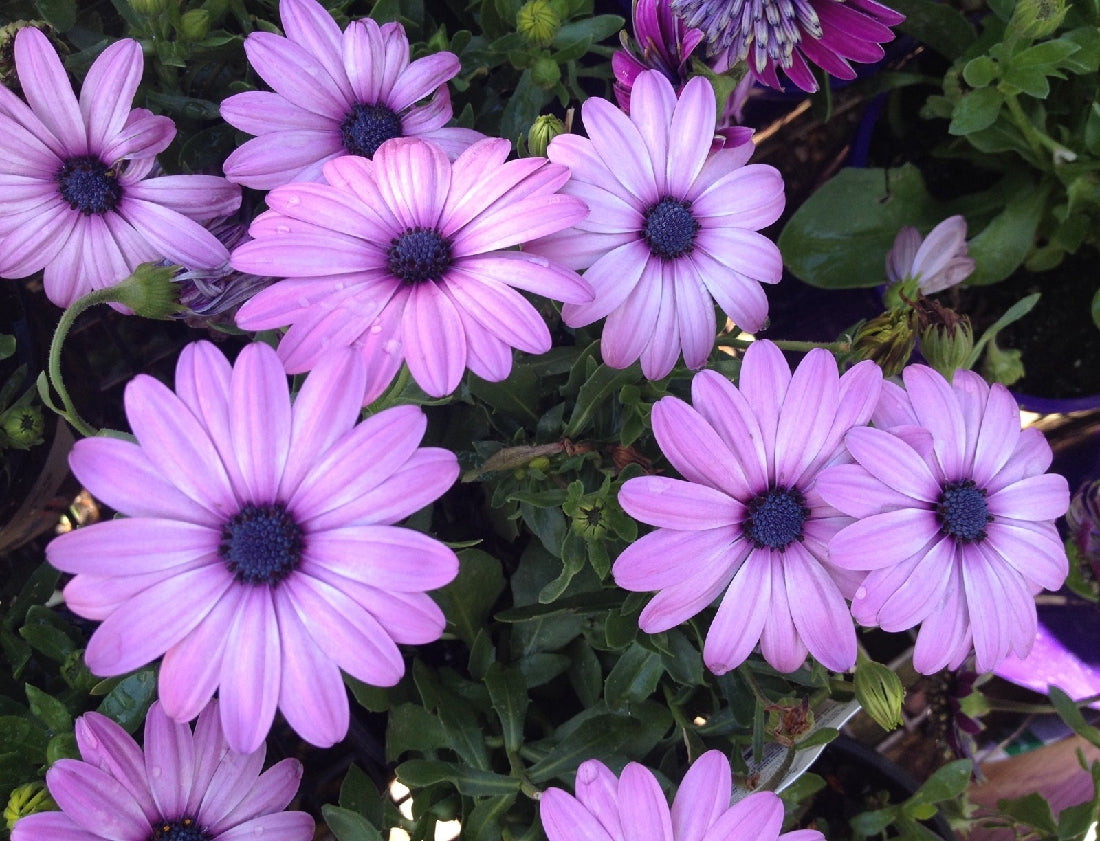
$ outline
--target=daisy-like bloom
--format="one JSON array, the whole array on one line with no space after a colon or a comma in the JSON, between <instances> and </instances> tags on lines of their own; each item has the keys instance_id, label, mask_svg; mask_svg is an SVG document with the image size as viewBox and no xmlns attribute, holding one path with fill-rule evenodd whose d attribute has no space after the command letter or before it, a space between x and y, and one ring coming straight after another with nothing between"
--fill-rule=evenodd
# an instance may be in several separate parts
<instances>
[{"instance_id":1,"label":"daisy-like bloom","mask_svg":"<svg viewBox=\"0 0 1100 841\"><path fill-rule=\"evenodd\" d=\"M48 789L61 811L40 812L20 819L12 830L11 841L117 841L123 839L158 841L240 841L262 836L266 841L310 841L314 832L314 820L301 811L283 811L297 793L303 769L297 759L284 759L264 771L265 747L242 755L230 751L218 717L217 702L211 702L200 715L194 729L171 720L158 701L145 717L144 751L122 727L101 713L88 712L76 721L76 737L82 760L63 758L53 763L46 775Z\"/></svg>"},{"instance_id":2,"label":"daisy-like bloom","mask_svg":"<svg viewBox=\"0 0 1100 841\"><path fill-rule=\"evenodd\" d=\"M73 472L94 496L125 516L58 536L46 549L50 564L75 576L64 589L65 602L78 616L101 621L84 653L88 667L98 675L121 675L163 656L158 691L166 712L178 722L194 718L217 689L222 723L230 748L245 754L256 750L267 736L277 707L300 736L317 746L328 747L345 736L350 712L340 669L374 686L393 686L405 671L398 643L419 644L437 640L445 626L442 612L425 592L449 583L458 572L457 558L448 547L422 533L393 525L438 498L458 476L457 458L447 450L419 447L427 419L417 406L394 407L357 424L364 373L337 353L307 378L292 406L283 367L271 347L258 342L244 348L232 366L212 344L200 341L184 348L176 369L176 392L142 374L125 388L125 408L137 443L107 437L78 441L69 459Z\"/></svg>"},{"instance_id":3,"label":"daisy-like bloom","mask_svg":"<svg viewBox=\"0 0 1100 841\"><path fill-rule=\"evenodd\" d=\"M916 289L927 295L942 291L965 280L975 270L975 261L967 255L967 224L964 216L956 215L939 222L924 239L915 227L905 226L898 233L885 261L886 275L891 289L900 287L912 296Z\"/></svg>"},{"instance_id":4,"label":"daisy-like bloom","mask_svg":"<svg viewBox=\"0 0 1100 841\"><path fill-rule=\"evenodd\" d=\"M886 382L870 428L851 429L844 441L856 463L830 467L819 476L818 491L827 502L859 520L836 534L828 547L831 563L850 570L870 570L853 598L852 613L859 622L897 632L920 625L913 658L914 667L923 674L960 666L974 646L978 672L990 671L1011 652L1026 657L1036 636L1035 592L1059 589L1068 573L1068 561L1054 522L1069 506L1068 484L1063 476L1047 473L1053 452L1038 429L1021 429L1018 405L1003 385L990 385L973 372L957 371L951 384L928 366L911 365L903 373L905 388Z\"/></svg>"},{"instance_id":5,"label":"daisy-like bloom","mask_svg":"<svg viewBox=\"0 0 1100 841\"><path fill-rule=\"evenodd\" d=\"M536 157L507 161L511 145L504 139L483 139L451 162L439 147L416 138L397 138L381 146L372 160L348 155L325 164L326 184L291 183L267 196L269 208L249 229L254 240L235 249L230 263L243 272L287 278L262 291L239 310L236 323L246 331L291 326L279 344L279 354L291 374L309 370L332 351L352 347L368 379L360 396L365 404L380 394L405 360L415 381L430 395L443 396L455 390L466 368L489 381L505 380L511 369L513 347L532 354L546 353L552 342L543 317L517 289L568 302L591 301L592 291L577 274L546 259L508 249L575 223L588 213L582 200L556 192L570 175L567 168Z\"/></svg>"},{"instance_id":6,"label":"daisy-like bloom","mask_svg":"<svg viewBox=\"0 0 1100 841\"><path fill-rule=\"evenodd\" d=\"M691 55L703 38L702 31L687 27L673 14L668 0L635 0L632 12L633 31L637 52L632 49L624 32L621 38L624 47L612 55L612 68L614 76L614 93L621 108L629 114L630 108L630 92L638 75L648 69L659 69L678 91L687 82Z\"/></svg>"},{"instance_id":7,"label":"daisy-like bloom","mask_svg":"<svg viewBox=\"0 0 1100 841\"><path fill-rule=\"evenodd\" d=\"M379 24L368 18L351 22L343 33L330 14L315 0L279 0L280 17L286 37L256 30L245 39L245 50L252 67L274 91L250 91L228 97L221 104L221 116L233 126L255 137L230 154L223 167L231 181L264 191L294 181L320 181L324 163L334 158L350 154L371 158L386 139L415 135L441 146L452 159L484 135L469 129L444 126L453 116L447 83L461 68L454 53L441 52L410 62L410 44L400 23Z\"/></svg>"},{"instance_id":8,"label":"daisy-like bloom","mask_svg":"<svg viewBox=\"0 0 1100 841\"><path fill-rule=\"evenodd\" d=\"M683 478L648 476L627 480L618 496L626 513L658 528L627 547L612 566L616 584L630 591L659 591L639 616L641 629L654 634L683 623L722 596L704 644L703 659L709 670L719 675L743 663L759 641L763 657L779 671L794 672L809 653L828 668L843 672L856 662L856 636L845 598L855 585L827 562L827 542L849 520L821 498L814 485L823 466L845 457L842 438L852 427L868 423L882 382L880 370L868 360L839 375L834 356L820 348L809 352L793 373L776 345L758 340L745 353L738 388L713 370L696 373L692 383L693 407L674 397L664 397L652 408L652 430L661 450Z\"/></svg>"},{"instance_id":9,"label":"daisy-like bloom","mask_svg":"<svg viewBox=\"0 0 1100 841\"><path fill-rule=\"evenodd\" d=\"M874 0L670 0L674 11L691 27L704 31L707 52L719 73L745 60L750 74L763 84L778 89L784 87L778 75L781 70L791 82L803 91L814 92L818 86L809 65L816 65L838 79L853 79L856 74L849 62L873 63L885 57L881 45L894 39L891 27L903 22L904 16Z\"/></svg>"},{"instance_id":10,"label":"daisy-like bloom","mask_svg":"<svg viewBox=\"0 0 1100 841\"><path fill-rule=\"evenodd\" d=\"M771 165L746 165L753 144L739 143L711 152L715 132L716 102L712 84L700 76L689 81L678 99L671 84L659 70L640 73L633 84L630 117L608 102L592 96L581 107L588 138L567 134L555 138L547 149L550 160L571 167L572 178L562 191L582 198L592 210L587 218L573 228L531 244L527 249L560 260L575 269L586 268L585 277L597 294L592 303L570 303L562 308L566 324L577 328L607 316L600 344L605 363L622 369L640 358L645 377L656 380L670 373L681 353L689 369L702 368L713 348L716 331L714 300L743 331L754 332L764 324L769 306L760 284L780 281L783 261L776 245L757 231L777 220L785 203L782 178Z\"/></svg>"},{"instance_id":11,"label":"daisy-like bloom","mask_svg":"<svg viewBox=\"0 0 1100 841\"><path fill-rule=\"evenodd\" d=\"M199 222L237 211L241 189L220 177L201 175L148 177L155 164L155 155L165 149L176 134L173 121L143 109L129 109L142 75L143 59L140 44L128 38L108 46L90 67L78 100L57 54L47 37L31 26L18 31L13 51L26 103L0 86L0 277L22 278L44 269L44 287L50 300L63 308L91 290L112 286L130 275L139 264L165 258L188 268L207 269L226 262L228 250Z\"/></svg>"},{"instance_id":12,"label":"daisy-like bloom","mask_svg":"<svg viewBox=\"0 0 1100 841\"><path fill-rule=\"evenodd\" d=\"M577 770L574 796L558 788L548 788L540 797L540 817L549 841L623 841L822 841L824 835L816 830L799 830L781 834L784 811L782 801L775 793L762 791L750 794L731 806L732 778L729 761L720 751L712 750L701 755L688 769L670 807L653 772L638 763L629 763L618 778L599 760L586 760Z\"/></svg>"}]
</instances>

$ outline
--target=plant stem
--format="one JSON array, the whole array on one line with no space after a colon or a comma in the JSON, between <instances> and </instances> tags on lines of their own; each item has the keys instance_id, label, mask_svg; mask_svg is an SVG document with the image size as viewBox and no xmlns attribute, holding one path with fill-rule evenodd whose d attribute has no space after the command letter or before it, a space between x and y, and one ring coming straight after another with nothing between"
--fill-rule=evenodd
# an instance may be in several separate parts
<instances>
[{"instance_id":1,"label":"plant stem","mask_svg":"<svg viewBox=\"0 0 1100 841\"><path fill-rule=\"evenodd\" d=\"M839 341L830 343L793 340L769 339L772 343L782 350L797 352L806 352L818 348L822 348L833 353L847 353L851 348L851 343L847 341ZM720 336L717 341L718 346L731 347L741 349L747 349L756 339L747 339L731 336Z\"/></svg>"}]
</instances>

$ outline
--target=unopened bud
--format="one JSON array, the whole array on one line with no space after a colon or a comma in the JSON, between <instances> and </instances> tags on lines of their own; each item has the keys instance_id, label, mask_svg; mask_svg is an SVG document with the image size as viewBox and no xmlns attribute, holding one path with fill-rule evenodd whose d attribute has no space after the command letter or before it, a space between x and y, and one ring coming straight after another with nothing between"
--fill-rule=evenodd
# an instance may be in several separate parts
<instances>
[{"instance_id":1,"label":"unopened bud","mask_svg":"<svg viewBox=\"0 0 1100 841\"><path fill-rule=\"evenodd\" d=\"M858 360L872 360L881 367L885 376L891 376L900 373L908 362L916 344L913 309L902 307L889 310L868 321L859 328L852 343L852 356Z\"/></svg>"},{"instance_id":2,"label":"unopened bud","mask_svg":"<svg viewBox=\"0 0 1100 841\"><path fill-rule=\"evenodd\" d=\"M968 317L960 315L936 302L922 297L918 299L916 309L919 328L919 342L920 350L926 361L950 382L956 370L967 367L974 346L972 326Z\"/></svg>"},{"instance_id":3,"label":"unopened bud","mask_svg":"<svg viewBox=\"0 0 1100 841\"><path fill-rule=\"evenodd\" d=\"M210 28L210 12L202 7L184 13L181 17L179 27L180 34L185 41L200 41L206 37Z\"/></svg>"},{"instance_id":4,"label":"unopened bud","mask_svg":"<svg viewBox=\"0 0 1100 841\"><path fill-rule=\"evenodd\" d=\"M59 809L42 782L33 782L14 788L4 809L4 818L9 832L14 828L15 824L19 819L35 813L47 811L55 811Z\"/></svg>"},{"instance_id":5,"label":"unopened bud","mask_svg":"<svg viewBox=\"0 0 1100 841\"><path fill-rule=\"evenodd\" d=\"M136 314L151 319L170 319L185 311L179 302L179 286L172 280L178 268L151 263L143 263L127 278L113 288L115 301L132 310Z\"/></svg>"},{"instance_id":6,"label":"unopened bud","mask_svg":"<svg viewBox=\"0 0 1100 841\"><path fill-rule=\"evenodd\" d=\"M41 411L38 406L13 407L9 409L0 416L0 445L13 449L26 450L43 443L45 425Z\"/></svg>"},{"instance_id":7,"label":"unopened bud","mask_svg":"<svg viewBox=\"0 0 1100 841\"><path fill-rule=\"evenodd\" d=\"M150 17L155 17L166 11L168 4L168 0L129 0L129 4L134 11L143 16Z\"/></svg>"},{"instance_id":8,"label":"unopened bud","mask_svg":"<svg viewBox=\"0 0 1100 841\"><path fill-rule=\"evenodd\" d=\"M869 659L861 653L855 670L854 683L856 697L863 708L878 725L888 732L903 724L901 713L905 692L898 675L886 666Z\"/></svg>"},{"instance_id":9,"label":"unopened bud","mask_svg":"<svg viewBox=\"0 0 1100 841\"><path fill-rule=\"evenodd\" d=\"M528 155L541 157L545 156L550 142L556 137L565 133L565 125L559 118L553 115L540 115L534 122L528 132Z\"/></svg>"},{"instance_id":10,"label":"unopened bud","mask_svg":"<svg viewBox=\"0 0 1100 841\"><path fill-rule=\"evenodd\" d=\"M530 0L517 11L517 29L526 41L533 46L544 48L548 47L553 43L561 24L561 17L551 0Z\"/></svg>"},{"instance_id":11,"label":"unopened bud","mask_svg":"<svg viewBox=\"0 0 1100 841\"><path fill-rule=\"evenodd\" d=\"M1065 0L1017 0L1008 25L1008 32L1017 34L1031 40L1043 39L1053 34L1062 23L1068 8Z\"/></svg>"},{"instance_id":12,"label":"unopened bud","mask_svg":"<svg viewBox=\"0 0 1100 841\"><path fill-rule=\"evenodd\" d=\"M535 61L531 69L531 77L533 82L540 87L546 89L552 88L560 82L561 76L560 66L549 54L543 53Z\"/></svg>"}]
</instances>

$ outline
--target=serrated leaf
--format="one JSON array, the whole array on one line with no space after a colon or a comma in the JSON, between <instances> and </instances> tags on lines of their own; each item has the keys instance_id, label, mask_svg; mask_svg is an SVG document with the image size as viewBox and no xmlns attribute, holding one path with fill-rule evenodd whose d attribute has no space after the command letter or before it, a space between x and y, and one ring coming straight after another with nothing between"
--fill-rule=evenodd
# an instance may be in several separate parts
<instances>
[{"instance_id":1,"label":"serrated leaf","mask_svg":"<svg viewBox=\"0 0 1100 841\"><path fill-rule=\"evenodd\" d=\"M1045 836L1052 836L1057 834L1057 827L1049 804L1043 796L1035 791L1026 795L1009 800L1003 799L998 801L997 808L999 813L1033 827Z\"/></svg>"},{"instance_id":2,"label":"serrated leaf","mask_svg":"<svg viewBox=\"0 0 1100 841\"><path fill-rule=\"evenodd\" d=\"M970 60L963 68L963 77L969 86L976 88L985 87L991 84L1000 74L999 66L995 60L988 56L983 55Z\"/></svg>"},{"instance_id":3,"label":"serrated leaf","mask_svg":"<svg viewBox=\"0 0 1100 841\"><path fill-rule=\"evenodd\" d=\"M963 136L991 126L996 120L1004 101L1003 95L995 88L979 88L966 93L956 105L948 129L949 134Z\"/></svg>"}]
</instances>

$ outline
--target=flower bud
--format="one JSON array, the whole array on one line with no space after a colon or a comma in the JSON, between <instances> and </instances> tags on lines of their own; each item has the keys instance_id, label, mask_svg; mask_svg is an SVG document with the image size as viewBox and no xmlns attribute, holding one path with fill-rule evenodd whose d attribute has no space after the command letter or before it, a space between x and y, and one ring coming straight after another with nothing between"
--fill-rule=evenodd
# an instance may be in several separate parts
<instances>
[{"instance_id":1,"label":"flower bud","mask_svg":"<svg viewBox=\"0 0 1100 841\"><path fill-rule=\"evenodd\" d=\"M913 310L907 307L902 307L889 310L868 321L858 329L852 344L852 355L857 360L872 360L881 367L885 376L896 375L905 367L915 347L914 316Z\"/></svg>"},{"instance_id":2,"label":"flower bud","mask_svg":"<svg viewBox=\"0 0 1100 841\"><path fill-rule=\"evenodd\" d=\"M1066 14L1068 7L1065 0L1017 0L1007 28L1009 33L1014 33L1031 40L1043 39L1053 34L1061 24Z\"/></svg>"},{"instance_id":3,"label":"flower bud","mask_svg":"<svg viewBox=\"0 0 1100 841\"><path fill-rule=\"evenodd\" d=\"M559 83L561 76L560 66L549 54L543 53L535 61L531 69L531 77L533 82L540 87L546 89L552 88Z\"/></svg>"},{"instance_id":4,"label":"flower bud","mask_svg":"<svg viewBox=\"0 0 1100 841\"><path fill-rule=\"evenodd\" d=\"M553 138L566 133L564 122L554 115L540 115L530 127L528 134L528 155L533 156L545 156L550 142Z\"/></svg>"},{"instance_id":5,"label":"flower bud","mask_svg":"<svg viewBox=\"0 0 1100 841\"><path fill-rule=\"evenodd\" d=\"M155 17L166 11L168 4L168 0L129 0L129 4L134 11L143 16L148 17Z\"/></svg>"},{"instance_id":6,"label":"flower bud","mask_svg":"<svg viewBox=\"0 0 1100 841\"><path fill-rule=\"evenodd\" d=\"M49 811L56 811L58 807L43 784L39 782L33 782L15 788L11 794L4 810L4 818L9 832L13 829L16 822L23 817L40 812Z\"/></svg>"},{"instance_id":7,"label":"flower bud","mask_svg":"<svg viewBox=\"0 0 1100 841\"><path fill-rule=\"evenodd\" d=\"M863 708L878 725L887 731L895 729L903 723L901 714L905 691L898 676L889 668L868 658L861 653L854 676L855 696Z\"/></svg>"},{"instance_id":8,"label":"flower bud","mask_svg":"<svg viewBox=\"0 0 1100 841\"><path fill-rule=\"evenodd\" d=\"M177 266L165 266L152 263L143 263L127 278L111 289L115 296L113 300L129 308L137 315L154 319L169 319L185 311L179 302L179 289L173 278L177 270Z\"/></svg>"},{"instance_id":9,"label":"flower bud","mask_svg":"<svg viewBox=\"0 0 1100 841\"><path fill-rule=\"evenodd\" d=\"M13 406L0 416L0 446L14 449L27 450L44 442L45 423L39 406Z\"/></svg>"},{"instance_id":10,"label":"flower bud","mask_svg":"<svg viewBox=\"0 0 1100 841\"><path fill-rule=\"evenodd\" d=\"M209 31L210 25L210 11L201 8L188 11L181 16L179 27L179 32L183 40L190 41L200 41L205 38Z\"/></svg>"},{"instance_id":11,"label":"flower bud","mask_svg":"<svg viewBox=\"0 0 1100 841\"><path fill-rule=\"evenodd\" d=\"M926 361L950 382L956 370L966 367L974 347L973 332L969 318L958 314L936 302L920 297L917 302L916 309L919 328L919 342L920 350Z\"/></svg>"},{"instance_id":12,"label":"flower bud","mask_svg":"<svg viewBox=\"0 0 1100 841\"><path fill-rule=\"evenodd\" d=\"M558 12L550 0L530 0L517 11L517 29L526 41L533 46L544 48L548 47L553 43L561 24L561 18Z\"/></svg>"}]
</instances>

